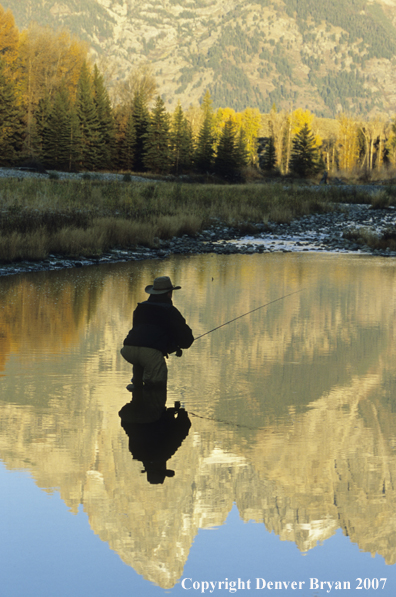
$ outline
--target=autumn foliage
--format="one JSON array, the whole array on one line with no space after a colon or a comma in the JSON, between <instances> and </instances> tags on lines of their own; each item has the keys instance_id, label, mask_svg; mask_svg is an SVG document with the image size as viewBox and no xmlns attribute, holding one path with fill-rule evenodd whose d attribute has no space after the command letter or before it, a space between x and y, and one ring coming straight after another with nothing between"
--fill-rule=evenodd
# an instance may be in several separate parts
<instances>
[{"instance_id":1,"label":"autumn foliage","mask_svg":"<svg viewBox=\"0 0 396 597\"><path fill-rule=\"evenodd\" d=\"M148 171L161 174L192 172L217 175L230 181L240 180L246 166L261 167L261 172L307 176L313 175L321 170L350 172L357 168L365 172L380 171L386 164L396 164L396 124L377 118L362 122L342 113L328 131L313 114L300 108L290 112L277 112L275 105L269 114L261 114L257 108L248 107L241 113L229 107L214 109L208 90L199 107L190 106L184 113L180 103L172 114L168 113L149 68L134 71L122 82L108 86L98 66L89 63L89 47L66 31L55 31L33 23L24 31L18 31L12 13L0 6L0 166L15 166L34 161L52 170L89 170Z\"/></svg>"}]
</instances>

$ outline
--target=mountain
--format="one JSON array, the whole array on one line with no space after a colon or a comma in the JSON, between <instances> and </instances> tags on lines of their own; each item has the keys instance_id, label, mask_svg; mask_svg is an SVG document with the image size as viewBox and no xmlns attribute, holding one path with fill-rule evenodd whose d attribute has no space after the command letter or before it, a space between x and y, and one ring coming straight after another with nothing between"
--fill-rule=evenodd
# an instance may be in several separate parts
<instances>
[{"instance_id":1,"label":"mountain","mask_svg":"<svg viewBox=\"0 0 396 597\"><path fill-rule=\"evenodd\" d=\"M263 112L269 111L274 103L279 108L307 108L319 116L333 117L339 110L366 116L379 112L391 115L396 111L396 82L394 74L396 59L396 0L260 0L244 2L237 0L163 0L157 2L147 0L3 0L2 5L13 12L18 28L23 29L32 21L55 28L67 28L74 34L90 43L93 55L105 69L112 73L113 82L124 79L136 66L149 64L161 94L170 109L180 100L184 108L199 101L207 88L210 92L216 108L225 105L241 111L248 106L258 108Z\"/></svg>"}]
</instances>

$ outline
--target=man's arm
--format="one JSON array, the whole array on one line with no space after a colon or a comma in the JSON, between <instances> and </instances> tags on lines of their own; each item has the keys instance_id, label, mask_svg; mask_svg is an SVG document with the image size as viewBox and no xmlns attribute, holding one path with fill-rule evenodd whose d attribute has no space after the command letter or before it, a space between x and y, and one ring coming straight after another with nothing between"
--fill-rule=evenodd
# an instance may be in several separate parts
<instances>
[{"instance_id":1,"label":"man's arm","mask_svg":"<svg viewBox=\"0 0 396 597\"><path fill-rule=\"evenodd\" d=\"M191 346L194 341L194 337L191 328L187 324L185 319L178 310L174 306L174 310L172 314L172 324L174 332L174 337L177 344L179 348L187 349Z\"/></svg>"}]
</instances>

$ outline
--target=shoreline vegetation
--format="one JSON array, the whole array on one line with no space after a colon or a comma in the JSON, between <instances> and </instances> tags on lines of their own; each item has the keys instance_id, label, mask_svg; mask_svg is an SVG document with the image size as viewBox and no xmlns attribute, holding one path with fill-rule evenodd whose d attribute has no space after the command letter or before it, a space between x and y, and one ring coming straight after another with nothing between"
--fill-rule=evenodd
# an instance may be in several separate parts
<instances>
[{"instance_id":1,"label":"shoreline vegetation","mask_svg":"<svg viewBox=\"0 0 396 597\"><path fill-rule=\"evenodd\" d=\"M0 166L39 173L49 178L0 177L0 263L14 263L25 260L42 261L53 255L69 258L99 258L111 250L129 250L139 247L158 248L161 242L184 236L193 238L217 225L228 227L234 235L253 234L274 224L287 224L301 217L345 208L344 203L366 203L377 209L394 207L395 198L396 130L396 119L339 114L333 119L321 119L300 107L290 111L278 110L274 103L268 115L249 105L240 113L229 107L214 106L209 88L198 105L183 109L180 103L170 114L149 66L142 65L116 83L100 72L99 67L88 59L89 47L66 31L56 31L34 24L19 33L12 12L0 6L0 44L3 48L0 59ZM396 246L396 232L390 229L377 234L371 230L363 230L357 226L344 232L354 243L393 250ZM360 184L313 184L338 176ZM123 179L111 182L105 179L105 170ZM82 179L61 179L61 172L72 176L81 174ZM134 174L150 179L141 183Z\"/></svg>"},{"instance_id":2,"label":"shoreline vegetation","mask_svg":"<svg viewBox=\"0 0 396 597\"><path fill-rule=\"evenodd\" d=\"M376 190L373 186L332 185L322 186L284 180L280 182L256 182L236 185L157 181L133 182L107 182L95 180L70 181L30 178L21 180L8 178L0 180L0 263L11 263L28 259L33 261L46 259L51 253L67 257L94 257L113 249L130 249L137 246L156 247L160 241L186 235L192 238L216 222L235 229L239 233L254 234L257 225L288 223L305 215L329 212L349 203L369 204L372 209L385 209L396 205L395 187L383 185ZM396 250L396 235L393 229L380 236L357 229L346 233L357 243Z\"/></svg>"}]
</instances>

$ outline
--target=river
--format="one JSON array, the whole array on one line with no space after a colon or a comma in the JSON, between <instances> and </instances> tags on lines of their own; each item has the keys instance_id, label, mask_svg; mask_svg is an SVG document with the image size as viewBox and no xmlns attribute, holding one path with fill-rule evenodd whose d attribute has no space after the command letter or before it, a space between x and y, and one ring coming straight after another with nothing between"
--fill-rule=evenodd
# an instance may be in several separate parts
<instances>
[{"instance_id":1,"label":"river","mask_svg":"<svg viewBox=\"0 0 396 597\"><path fill-rule=\"evenodd\" d=\"M165 261L153 260L2 277L0 291L0 527L1 596L8 597L107 597L215 594L289 594L322 596L330 593L391 596L396 595L396 266L394 260L380 257L307 253L276 254L172 256ZM178 439L169 454L164 447L163 478L151 477L133 433L127 436L118 413L132 398L126 388L132 372L119 353L137 302L145 299L144 287L157 276L166 274L183 289L174 292L174 300L197 337L231 320L236 320L198 339L181 357L169 356L168 407L180 400Z\"/></svg>"}]
</instances>

